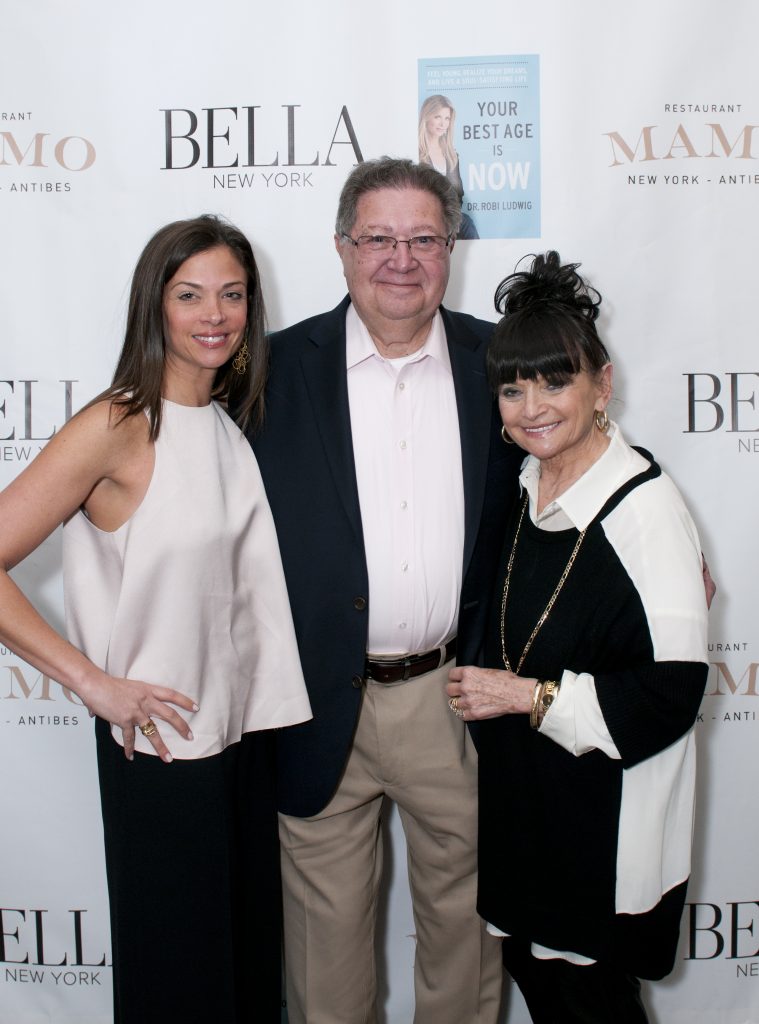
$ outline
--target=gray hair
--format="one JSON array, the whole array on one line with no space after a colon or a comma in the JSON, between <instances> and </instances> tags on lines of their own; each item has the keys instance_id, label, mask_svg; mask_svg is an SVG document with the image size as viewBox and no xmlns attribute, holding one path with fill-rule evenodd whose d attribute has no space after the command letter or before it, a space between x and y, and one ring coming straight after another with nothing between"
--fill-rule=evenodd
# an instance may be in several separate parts
<instances>
[{"instance_id":1,"label":"gray hair","mask_svg":"<svg viewBox=\"0 0 759 1024\"><path fill-rule=\"evenodd\" d=\"M350 234L356 221L358 202L363 194L383 189L414 189L429 193L439 200L446 233L455 237L461 223L461 202L458 194L446 177L429 165L417 164L408 159L400 159L384 156L377 159L361 162L349 175L340 194L335 229L337 235Z\"/></svg>"}]
</instances>

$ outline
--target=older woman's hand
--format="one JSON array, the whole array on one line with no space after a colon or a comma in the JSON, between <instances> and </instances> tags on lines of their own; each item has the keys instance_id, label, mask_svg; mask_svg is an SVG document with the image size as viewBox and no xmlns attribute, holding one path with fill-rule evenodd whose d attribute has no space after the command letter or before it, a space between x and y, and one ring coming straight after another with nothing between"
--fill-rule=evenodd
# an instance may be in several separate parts
<instances>
[{"instance_id":1,"label":"older woman's hand","mask_svg":"<svg viewBox=\"0 0 759 1024\"><path fill-rule=\"evenodd\" d=\"M447 691L452 711L468 722L496 717L507 714L529 714L536 682L536 678L523 678L505 670L488 669L471 666L457 666L450 671Z\"/></svg>"}]
</instances>

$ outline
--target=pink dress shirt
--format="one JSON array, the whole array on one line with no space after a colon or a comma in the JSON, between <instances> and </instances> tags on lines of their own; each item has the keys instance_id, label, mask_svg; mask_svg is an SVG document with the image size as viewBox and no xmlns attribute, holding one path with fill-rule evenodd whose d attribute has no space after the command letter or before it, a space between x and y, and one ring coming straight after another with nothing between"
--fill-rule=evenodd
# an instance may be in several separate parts
<instances>
[{"instance_id":1,"label":"pink dress shirt","mask_svg":"<svg viewBox=\"0 0 759 1024\"><path fill-rule=\"evenodd\" d=\"M346 315L347 376L353 445L369 579L368 651L377 656L412 654L442 645L455 634L462 577L464 534L464 500L460 437L454 384L442 316L436 314L424 346L409 356L389 360L379 354L368 331L351 304Z\"/></svg>"}]
</instances>

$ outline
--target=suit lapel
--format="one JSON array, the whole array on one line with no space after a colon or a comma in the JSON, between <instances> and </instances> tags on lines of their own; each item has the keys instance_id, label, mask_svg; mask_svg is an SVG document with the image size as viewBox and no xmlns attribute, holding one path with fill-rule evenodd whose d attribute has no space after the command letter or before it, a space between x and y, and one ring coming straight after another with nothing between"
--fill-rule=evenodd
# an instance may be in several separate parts
<instances>
[{"instance_id":1,"label":"suit lapel","mask_svg":"<svg viewBox=\"0 0 759 1024\"><path fill-rule=\"evenodd\" d=\"M472 332L462 317L441 308L444 321L454 380L460 429L465 507L465 534L463 570L465 576L472 556L483 507L491 435L492 413L492 398L487 381L482 352L487 342Z\"/></svg>"},{"instance_id":2,"label":"suit lapel","mask_svg":"<svg viewBox=\"0 0 759 1024\"><path fill-rule=\"evenodd\" d=\"M345 316L350 300L346 297L337 308L320 318L309 334L310 343L301 358L306 390L309 397L325 455L336 489L357 539L363 546L363 537L350 424L350 412L347 386Z\"/></svg>"}]
</instances>

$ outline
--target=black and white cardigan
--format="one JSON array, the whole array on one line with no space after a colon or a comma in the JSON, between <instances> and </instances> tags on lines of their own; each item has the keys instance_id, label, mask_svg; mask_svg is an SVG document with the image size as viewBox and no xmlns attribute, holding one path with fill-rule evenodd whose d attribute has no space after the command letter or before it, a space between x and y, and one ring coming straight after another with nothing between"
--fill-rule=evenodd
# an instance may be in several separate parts
<instances>
[{"instance_id":1,"label":"black and white cardigan","mask_svg":"<svg viewBox=\"0 0 759 1024\"><path fill-rule=\"evenodd\" d=\"M605 454L557 502L573 528L556 531L541 529L525 514L514 562L505 622L505 643L511 665L515 665L568 560L581 529L587 534L557 601L531 647L519 674L562 681L560 693L537 732L531 729L526 715L511 715L481 723L476 734L480 758L480 875L478 909L483 917L505 933L530 939L539 956L566 950L594 960L614 960L639 977L660 978L672 969L690 864L695 775L694 723L706 681L706 610L698 535L678 490L657 465L626 444L615 425ZM487 647L487 665L502 668L500 609L506 562L516 527L518 509L507 532ZM539 463L531 457L523 469L522 484L535 495Z\"/></svg>"}]
</instances>

